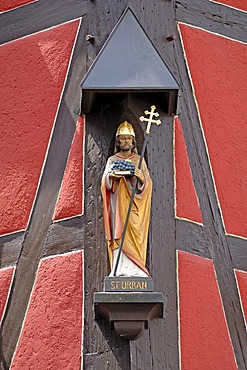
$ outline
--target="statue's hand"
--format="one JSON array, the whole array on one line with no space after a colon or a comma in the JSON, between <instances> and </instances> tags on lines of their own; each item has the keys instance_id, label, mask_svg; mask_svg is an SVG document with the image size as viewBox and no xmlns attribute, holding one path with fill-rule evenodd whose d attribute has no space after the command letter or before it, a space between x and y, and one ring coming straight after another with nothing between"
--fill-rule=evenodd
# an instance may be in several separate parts
<instances>
[{"instance_id":1,"label":"statue's hand","mask_svg":"<svg viewBox=\"0 0 247 370\"><path fill-rule=\"evenodd\" d=\"M140 169L136 168L135 169L134 175L138 178L137 179L141 181L141 183L144 183L145 179L143 173Z\"/></svg>"},{"instance_id":2,"label":"statue's hand","mask_svg":"<svg viewBox=\"0 0 247 370\"><path fill-rule=\"evenodd\" d=\"M113 179L118 179L124 176L120 174L116 174L115 171L111 171L109 174L109 177Z\"/></svg>"}]
</instances>

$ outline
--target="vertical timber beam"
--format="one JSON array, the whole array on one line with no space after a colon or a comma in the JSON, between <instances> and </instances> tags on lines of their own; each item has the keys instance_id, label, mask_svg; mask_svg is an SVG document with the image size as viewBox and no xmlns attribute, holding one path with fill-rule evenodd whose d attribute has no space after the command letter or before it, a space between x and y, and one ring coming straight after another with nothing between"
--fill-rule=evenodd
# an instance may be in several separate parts
<instances>
[{"instance_id":1,"label":"vertical timber beam","mask_svg":"<svg viewBox=\"0 0 247 370\"><path fill-rule=\"evenodd\" d=\"M136 341L131 343L131 369L175 369L179 369L178 332L177 305L176 270L176 254L175 231L174 204L174 179L173 156L173 117L164 114L158 106L157 110L160 114L161 125L152 125L147 146L147 151L146 156L149 170L153 183L153 189L150 226L149 233L149 261L147 261L151 275L154 280L154 289L158 292L163 292L167 299L166 303L165 318L151 321L149 330L145 330L143 336ZM147 109L149 109L153 102L149 102L130 97L130 108L135 114L137 118Z\"/></svg>"},{"instance_id":2,"label":"vertical timber beam","mask_svg":"<svg viewBox=\"0 0 247 370\"><path fill-rule=\"evenodd\" d=\"M86 117L86 128L85 149L86 153L85 172L85 202L86 206L85 215L85 239L84 243L85 267L85 300L84 304L86 308L85 312L84 335L84 365L85 369L107 369L111 370L126 369L130 369L130 360L129 343L119 338L104 319L95 321L93 300L94 292L103 290L103 285L104 277L108 275L107 266L107 249L104 230L102 198L100 190L101 186L101 180L111 142L118 120L117 114L113 112L113 114L91 114Z\"/></svg>"}]
</instances>

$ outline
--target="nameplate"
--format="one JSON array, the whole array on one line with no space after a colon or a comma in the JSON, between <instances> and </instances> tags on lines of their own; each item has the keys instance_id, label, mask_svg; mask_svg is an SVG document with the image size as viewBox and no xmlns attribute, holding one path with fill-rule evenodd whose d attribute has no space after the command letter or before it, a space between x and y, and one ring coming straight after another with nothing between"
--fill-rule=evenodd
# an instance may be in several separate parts
<instances>
[{"instance_id":1,"label":"nameplate","mask_svg":"<svg viewBox=\"0 0 247 370\"><path fill-rule=\"evenodd\" d=\"M107 292L153 292L153 282L152 278L148 277L106 277L104 281L104 291Z\"/></svg>"}]
</instances>

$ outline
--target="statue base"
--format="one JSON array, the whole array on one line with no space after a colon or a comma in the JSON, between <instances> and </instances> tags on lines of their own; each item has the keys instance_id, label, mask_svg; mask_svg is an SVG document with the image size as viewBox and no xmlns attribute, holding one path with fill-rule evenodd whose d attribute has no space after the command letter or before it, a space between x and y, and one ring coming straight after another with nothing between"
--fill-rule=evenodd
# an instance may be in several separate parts
<instances>
[{"instance_id":1,"label":"statue base","mask_svg":"<svg viewBox=\"0 0 247 370\"><path fill-rule=\"evenodd\" d=\"M153 292L153 280L150 278L128 277L105 277L104 292L94 293L95 319L104 318L109 322L111 328L122 338L128 340L137 340L143 333L143 331L149 327L149 322L155 318L164 318L164 308L165 302L163 293Z\"/></svg>"}]
</instances>

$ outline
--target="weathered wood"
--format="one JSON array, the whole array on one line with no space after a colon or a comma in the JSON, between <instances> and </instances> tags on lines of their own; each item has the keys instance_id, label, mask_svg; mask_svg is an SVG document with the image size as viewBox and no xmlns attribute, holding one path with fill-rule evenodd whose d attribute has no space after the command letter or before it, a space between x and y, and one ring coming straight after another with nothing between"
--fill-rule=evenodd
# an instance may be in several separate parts
<instances>
[{"instance_id":1,"label":"weathered wood","mask_svg":"<svg viewBox=\"0 0 247 370\"><path fill-rule=\"evenodd\" d=\"M86 354L85 357L85 369L88 370L94 370L98 369L107 370L128 370L130 365L129 366L130 359L126 360L126 352L129 357L129 346L127 341L125 341L125 347L124 345L120 348L110 348L110 350L102 353L98 352L99 353ZM114 364L113 363L113 358L115 359Z\"/></svg>"},{"instance_id":2,"label":"weathered wood","mask_svg":"<svg viewBox=\"0 0 247 370\"><path fill-rule=\"evenodd\" d=\"M84 220L83 216L81 217L74 218L64 221L56 222L50 226L47 238L43 252L43 257L52 255L56 254L69 252L74 250L83 249L84 245L83 246L84 235L83 230L84 232Z\"/></svg>"},{"instance_id":3,"label":"weathered wood","mask_svg":"<svg viewBox=\"0 0 247 370\"><path fill-rule=\"evenodd\" d=\"M71 251L84 248L84 225L84 215L79 218L74 218L64 221L56 222L50 226L47 238L43 252L43 257ZM205 232L205 226L185 220L179 219L175 220L176 225L175 229L176 241L176 249L201 256L205 258L211 258L211 254L208 247L207 236ZM16 264L21 246L24 237L24 233L18 233L13 241L13 235L4 238L5 242L1 244L1 268ZM233 269L246 270L247 250L247 241L237 237L227 236L227 239L232 260Z\"/></svg>"},{"instance_id":4,"label":"weathered wood","mask_svg":"<svg viewBox=\"0 0 247 370\"><path fill-rule=\"evenodd\" d=\"M175 7L176 11L175 13L177 21L182 22L196 26L207 30L216 33L241 41L246 42L247 38L247 34L246 15L245 13L229 7L223 5L208 1L182 0L181 1L175 0Z\"/></svg>"},{"instance_id":5,"label":"weathered wood","mask_svg":"<svg viewBox=\"0 0 247 370\"><path fill-rule=\"evenodd\" d=\"M247 240L236 237L231 236L227 236L227 242L229 246L230 250L230 252L234 269L238 269L241 270L246 271L247 267L247 262L246 264L247 258Z\"/></svg>"},{"instance_id":6,"label":"weathered wood","mask_svg":"<svg viewBox=\"0 0 247 370\"><path fill-rule=\"evenodd\" d=\"M72 0L40 0L38 1L2 14L1 13L0 32L0 45L18 38L32 34L74 19L85 16L87 5L87 0L78 1Z\"/></svg>"},{"instance_id":7,"label":"weathered wood","mask_svg":"<svg viewBox=\"0 0 247 370\"><path fill-rule=\"evenodd\" d=\"M165 319L151 321L150 326L150 334L146 333L132 346L132 350L136 353L136 360L139 367L142 368L148 364L152 364L151 369L159 369L162 364L167 368L174 366L174 368L178 367L179 360L178 349L176 298L176 257L175 234L174 204L173 163L173 118L165 115L162 111L161 107L157 106L157 110L160 114L160 118L163 123L159 126L153 125L147 146L147 162L149 169L150 175L153 181L153 191L149 239L149 259L148 264L151 275L154 280L154 289L159 292L163 292L167 299ZM154 103L141 97L131 96L129 99L129 106L138 118L139 116ZM142 351L148 341L149 351Z\"/></svg>"},{"instance_id":8,"label":"weathered wood","mask_svg":"<svg viewBox=\"0 0 247 370\"><path fill-rule=\"evenodd\" d=\"M211 258L211 254L209 249L207 240L206 238L207 236L205 232L205 226L179 219L176 219L176 247L179 251L180 249L189 253L200 255L202 257L207 258Z\"/></svg>"},{"instance_id":9,"label":"weathered wood","mask_svg":"<svg viewBox=\"0 0 247 370\"><path fill-rule=\"evenodd\" d=\"M174 207L174 190L173 147L173 118L165 116L162 112L162 107L156 107L161 114L160 118L162 122L161 126L157 127L154 124L147 149L147 160L153 182L152 212L150 230L150 269L154 282L156 291L161 291L167 296L166 315L164 320L155 320L151 322L149 334L146 334L136 342L137 354L137 365L142 368L158 369L169 368L174 369L179 367L178 338L177 326L176 279L176 253ZM173 12L173 2L164 2L156 1L152 2L142 1L140 7L138 14L144 27L155 46L176 78L176 64L173 58L173 42L169 43L165 37L169 34L174 34L176 29ZM149 351L143 350L147 341L149 344ZM137 12L137 5L132 2L133 7Z\"/></svg>"},{"instance_id":10,"label":"weathered wood","mask_svg":"<svg viewBox=\"0 0 247 370\"><path fill-rule=\"evenodd\" d=\"M179 364L178 345L178 333L176 329L178 325L177 319L176 284L176 254L175 231L174 206L173 159L173 118L164 116L160 115L162 123L159 127L153 127L153 130L149 145L148 158L154 190L153 192L151 225L150 232L150 247L152 251L152 274L156 291L162 291L167 298L165 315L165 319L153 323L150 334L152 349L153 365L153 369L170 368L178 368Z\"/></svg>"},{"instance_id":11,"label":"weathered wood","mask_svg":"<svg viewBox=\"0 0 247 370\"><path fill-rule=\"evenodd\" d=\"M211 252L209 247L211 243L209 238L210 236L205 230L205 226L179 219L176 219L176 249L181 250L207 258L211 258ZM237 269L241 270L246 271L247 251L247 240L236 237L227 235L226 236L227 243L229 248L232 261L232 265L233 269Z\"/></svg>"},{"instance_id":12,"label":"weathered wood","mask_svg":"<svg viewBox=\"0 0 247 370\"><path fill-rule=\"evenodd\" d=\"M150 330L145 330L144 333L141 338L140 338L136 341L134 341L130 342L131 358L131 370L142 369L154 369L153 365L152 352L152 348L150 345ZM158 319L158 322L160 322L160 319Z\"/></svg>"},{"instance_id":13,"label":"weathered wood","mask_svg":"<svg viewBox=\"0 0 247 370\"><path fill-rule=\"evenodd\" d=\"M84 241L85 265L85 280L84 284L85 288L85 316L84 355L84 365L86 369L90 369L93 353L95 356L95 362L100 368L108 368L105 364L111 369L130 369L130 359L129 346L108 327L108 323L104 321L94 320L93 299L93 293L96 291L102 291L104 278L108 274L107 251L104 230L102 200L100 191L101 185L101 179L106 162L106 160L109 155L109 149L114 141L114 135L120 118L122 114L122 109L117 107L108 107L105 111L98 114L92 114L87 116L86 131L86 151L87 153L85 165L85 202L87 206L85 209L85 237ZM117 358L113 355L109 357L109 351L111 351L121 358ZM104 364L100 367L99 363Z\"/></svg>"},{"instance_id":14,"label":"weathered wood","mask_svg":"<svg viewBox=\"0 0 247 370\"><path fill-rule=\"evenodd\" d=\"M91 1L88 3L88 7L87 14L90 15L88 19L88 34L95 36L94 43L92 44L89 43L87 49L87 68L89 68L100 50L105 42L107 38L112 31L126 7L128 3L128 0L120 0L116 3L115 1L110 0L102 2Z\"/></svg>"},{"instance_id":15,"label":"weathered wood","mask_svg":"<svg viewBox=\"0 0 247 370\"><path fill-rule=\"evenodd\" d=\"M24 238L24 232L20 232L9 235L3 236L0 239L0 268L2 268L14 265L17 263L21 248Z\"/></svg>"}]
</instances>

